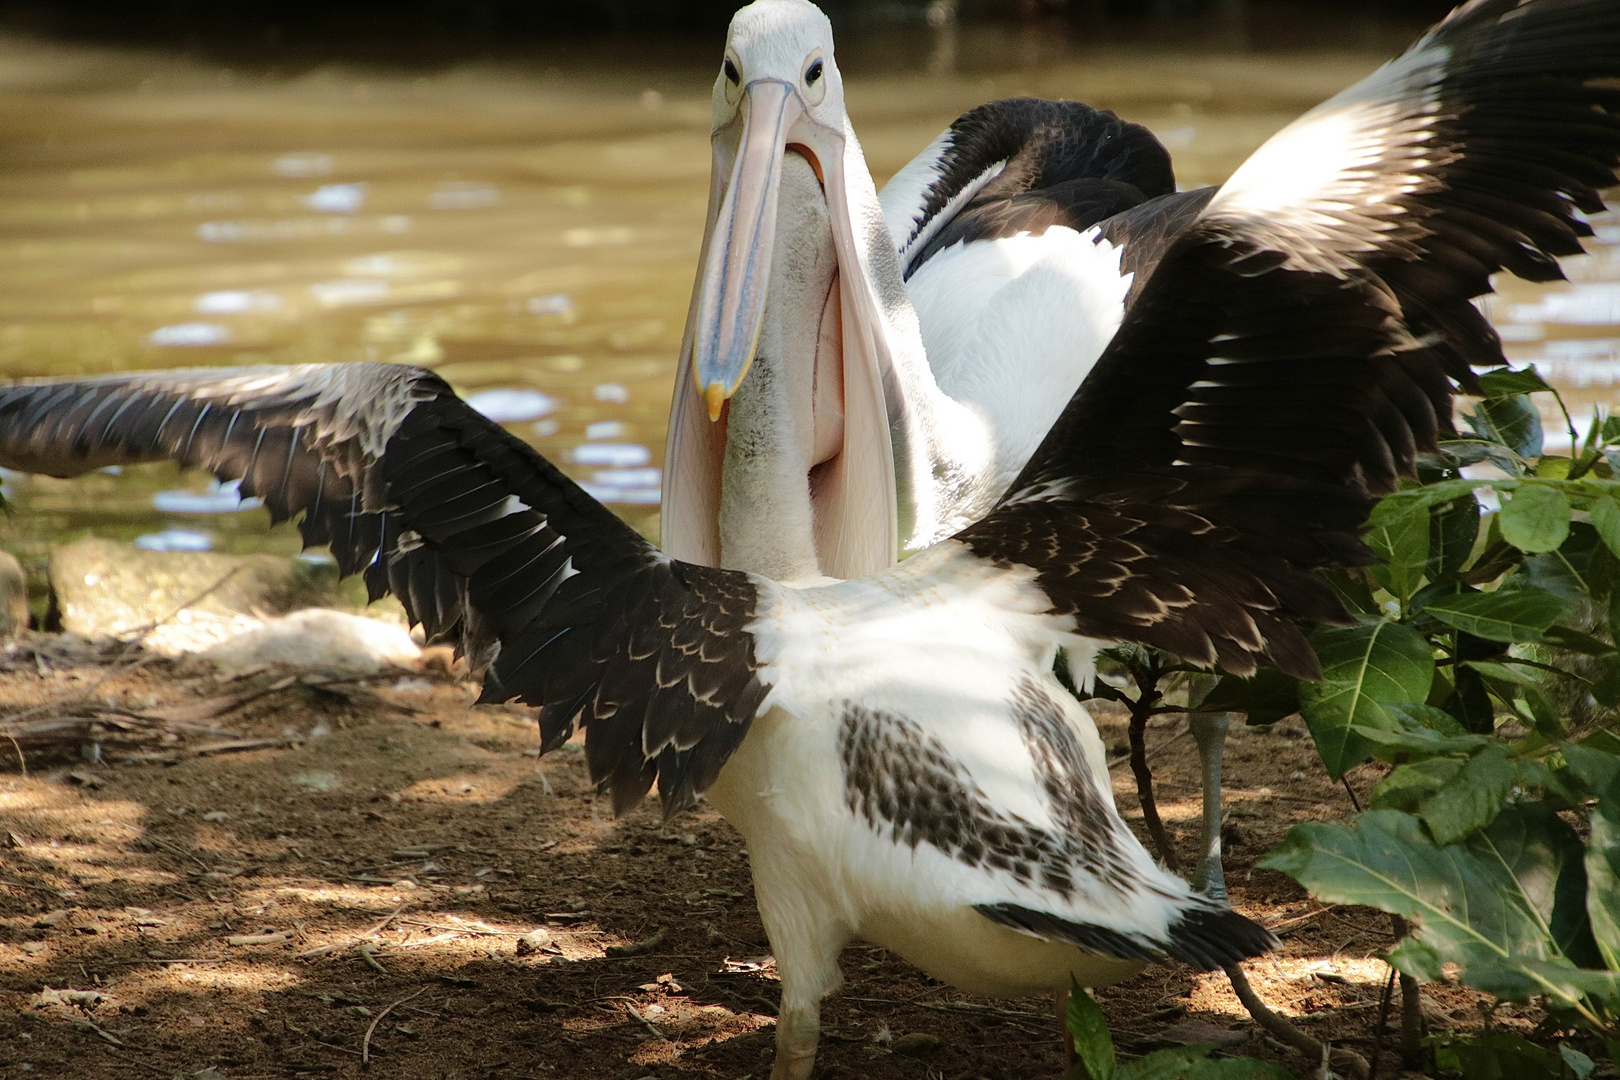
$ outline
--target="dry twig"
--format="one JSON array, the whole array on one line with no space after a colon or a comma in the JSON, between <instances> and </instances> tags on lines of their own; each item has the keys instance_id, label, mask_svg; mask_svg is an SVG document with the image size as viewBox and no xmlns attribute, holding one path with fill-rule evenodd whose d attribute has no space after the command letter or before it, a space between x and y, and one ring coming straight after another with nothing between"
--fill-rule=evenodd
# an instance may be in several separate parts
<instances>
[{"instance_id":1,"label":"dry twig","mask_svg":"<svg viewBox=\"0 0 1620 1080\"><path fill-rule=\"evenodd\" d=\"M423 987L414 993L387 1005L372 1019L363 1036L361 1054L362 1068L369 1068L370 1052L370 1045L375 1031L382 1020L395 1008L406 1003L428 991L429 987Z\"/></svg>"}]
</instances>

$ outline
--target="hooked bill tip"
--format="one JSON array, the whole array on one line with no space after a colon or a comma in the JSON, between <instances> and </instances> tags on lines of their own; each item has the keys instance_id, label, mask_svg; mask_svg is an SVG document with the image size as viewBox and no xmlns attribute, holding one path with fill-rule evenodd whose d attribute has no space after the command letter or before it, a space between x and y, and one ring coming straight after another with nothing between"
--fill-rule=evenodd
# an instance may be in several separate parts
<instances>
[{"instance_id":1,"label":"hooked bill tip","mask_svg":"<svg viewBox=\"0 0 1620 1080\"><path fill-rule=\"evenodd\" d=\"M728 396L723 383L716 381L710 383L704 394L707 405L710 421L714 422L718 420L724 403Z\"/></svg>"}]
</instances>

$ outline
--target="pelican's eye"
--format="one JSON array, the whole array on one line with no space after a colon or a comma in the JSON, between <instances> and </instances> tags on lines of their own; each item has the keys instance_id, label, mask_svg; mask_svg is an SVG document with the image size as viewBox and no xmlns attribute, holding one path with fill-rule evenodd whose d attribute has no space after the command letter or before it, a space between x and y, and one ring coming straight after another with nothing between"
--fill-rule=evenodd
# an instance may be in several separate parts
<instances>
[{"instance_id":1,"label":"pelican's eye","mask_svg":"<svg viewBox=\"0 0 1620 1080\"><path fill-rule=\"evenodd\" d=\"M731 59L728 57L723 60L723 72L726 78L731 84L736 85L740 84L740 74L736 66Z\"/></svg>"},{"instance_id":2,"label":"pelican's eye","mask_svg":"<svg viewBox=\"0 0 1620 1080\"><path fill-rule=\"evenodd\" d=\"M801 92L806 103L813 107L818 106L825 97L828 80L825 76L825 61L818 48L808 56L801 75L803 89Z\"/></svg>"}]
</instances>

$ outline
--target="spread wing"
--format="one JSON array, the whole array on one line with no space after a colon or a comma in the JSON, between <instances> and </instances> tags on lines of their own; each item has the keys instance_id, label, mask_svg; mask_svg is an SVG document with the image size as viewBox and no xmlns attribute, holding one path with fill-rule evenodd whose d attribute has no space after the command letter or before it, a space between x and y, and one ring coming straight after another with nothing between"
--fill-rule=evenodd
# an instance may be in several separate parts
<instances>
[{"instance_id":1,"label":"spread wing","mask_svg":"<svg viewBox=\"0 0 1620 1080\"><path fill-rule=\"evenodd\" d=\"M1591 229L1579 215L1603 209L1599 189L1615 184L1620 142L1620 7L1607 0L1475 0L1458 8L1400 57L1301 117L1263 145L1220 189L1200 223L1206 230L1252 246L1263 260L1282 253L1285 267L1345 277L1370 269L1388 283L1414 332L1441 335L1461 360L1475 365L1501 363L1499 340L1469 299L1490 291L1488 275L1503 269L1535 282L1562 278L1556 258L1577 254Z\"/></svg>"},{"instance_id":2,"label":"spread wing","mask_svg":"<svg viewBox=\"0 0 1620 1080\"><path fill-rule=\"evenodd\" d=\"M1450 429L1453 392L1472 385L1471 363L1501 363L1500 342L1469 299L1488 290L1488 274L1503 268L1538 281L1560 276L1556 258L1581 252L1580 237L1591 232L1577 213L1602 210L1598 188L1615 183L1620 150L1620 92L1591 80L1620 76L1620 7L1606 0L1479 0L1456 11L1401 57L1295 122L1260 149L1170 243L1104 354L995 511L958 537L987 559L1033 567L1055 610L1073 615L1080 632L1102 639L1139 642L1245 675L1263 662L1308 679L1319 672L1295 620L1336 621L1345 613L1311 567L1370 561L1359 532L1374 499L1411 472L1416 454Z\"/></svg>"},{"instance_id":3,"label":"spread wing","mask_svg":"<svg viewBox=\"0 0 1620 1080\"><path fill-rule=\"evenodd\" d=\"M670 561L523 442L461 402L440 378L422 369L382 364L343 365L157 372L0 388L0 465L68 477L108 464L168 458L241 482L242 493L262 497L276 521L296 517L307 544L328 543L344 573L362 572L374 597L391 590L433 638L458 637L480 662L490 659L482 700L522 699L541 708L543 746L559 746L581 722L593 776L611 788L621 811L640 801L656 777L667 815L680 810L712 782L767 696L749 631L759 593L748 575Z\"/></svg>"}]
</instances>

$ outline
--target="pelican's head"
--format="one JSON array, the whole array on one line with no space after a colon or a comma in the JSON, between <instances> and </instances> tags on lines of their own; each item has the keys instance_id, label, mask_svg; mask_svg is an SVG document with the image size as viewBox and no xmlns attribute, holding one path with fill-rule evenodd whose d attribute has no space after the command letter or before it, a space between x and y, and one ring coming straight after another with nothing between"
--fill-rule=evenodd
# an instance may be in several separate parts
<instances>
[{"instance_id":1,"label":"pelican's head","mask_svg":"<svg viewBox=\"0 0 1620 1080\"><path fill-rule=\"evenodd\" d=\"M791 148L804 156L825 186L828 173L841 168L846 136L843 84L836 66L830 22L818 8L804 0L758 0L734 15L713 92L713 145L715 178L724 178L724 191L711 230L701 281L692 357L697 388L706 400L711 419L717 419L723 402L736 391L751 364L764 311L783 155Z\"/></svg>"},{"instance_id":2,"label":"pelican's head","mask_svg":"<svg viewBox=\"0 0 1620 1080\"><path fill-rule=\"evenodd\" d=\"M724 545L718 527L733 413L726 406L749 372L768 320L772 364L792 376L759 383L787 395L776 400L778 426L761 425L762 396L741 403L752 438L743 439L739 453L777 455L772 480L807 495L820 573L847 578L877 572L897 560L900 513L892 432L909 439L905 410L895 422L884 394L893 374L889 328L863 260L888 251L890 306L906 303L896 258L859 145L849 127L829 21L807 0L759 0L734 15L714 85L711 182L708 225L683 347L666 447L661 545L679 559L718 566ZM768 518L767 499L759 497L740 510Z\"/></svg>"}]
</instances>

